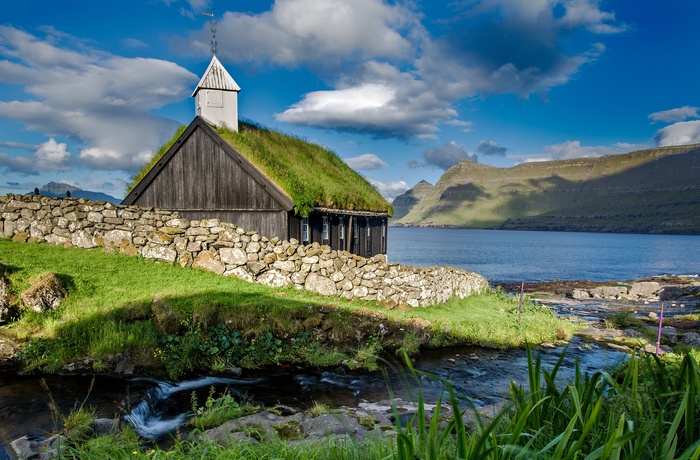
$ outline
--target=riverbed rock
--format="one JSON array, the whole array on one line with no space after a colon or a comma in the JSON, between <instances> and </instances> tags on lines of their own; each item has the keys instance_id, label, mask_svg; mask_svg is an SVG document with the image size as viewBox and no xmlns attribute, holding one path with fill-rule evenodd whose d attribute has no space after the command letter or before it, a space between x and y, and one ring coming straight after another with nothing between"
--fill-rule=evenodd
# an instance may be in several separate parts
<instances>
[{"instance_id":1,"label":"riverbed rock","mask_svg":"<svg viewBox=\"0 0 700 460\"><path fill-rule=\"evenodd\" d=\"M695 347L700 348L700 334L693 332L686 332L680 340L679 343L686 345Z\"/></svg>"},{"instance_id":2,"label":"riverbed rock","mask_svg":"<svg viewBox=\"0 0 700 460\"><path fill-rule=\"evenodd\" d=\"M11 446L18 460L39 459L49 459L58 458L63 452L69 444L68 440L65 436L55 435L45 439L41 438L34 439L24 436L11 442Z\"/></svg>"},{"instance_id":3,"label":"riverbed rock","mask_svg":"<svg viewBox=\"0 0 700 460\"><path fill-rule=\"evenodd\" d=\"M661 287L660 283L647 281L648 282L638 282L633 284L629 290L629 297L633 299L647 299L658 298L655 294Z\"/></svg>"},{"instance_id":4,"label":"riverbed rock","mask_svg":"<svg viewBox=\"0 0 700 460\"><path fill-rule=\"evenodd\" d=\"M49 310L55 310L68 295L68 293L63 282L55 273L48 272L41 275L30 283L30 287L21 293L21 298L25 306L37 312L41 312Z\"/></svg>"},{"instance_id":5,"label":"riverbed rock","mask_svg":"<svg viewBox=\"0 0 700 460\"><path fill-rule=\"evenodd\" d=\"M8 283L7 279L0 273L0 325L10 320L10 308L11 300Z\"/></svg>"}]
</instances>

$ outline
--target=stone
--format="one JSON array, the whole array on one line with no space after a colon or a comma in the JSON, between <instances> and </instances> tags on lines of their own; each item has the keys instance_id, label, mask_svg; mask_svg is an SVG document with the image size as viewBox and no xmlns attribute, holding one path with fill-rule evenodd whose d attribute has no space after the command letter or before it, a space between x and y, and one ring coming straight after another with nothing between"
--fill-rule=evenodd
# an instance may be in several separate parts
<instances>
[{"instance_id":1,"label":"stone","mask_svg":"<svg viewBox=\"0 0 700 460\"><path fill-rule=\"evenodd\" d=\"M249 261L245 264L249 272L256 276L258 275L266 269L266 267L263 263L256 261Z\"/></svg>"},{"instance_id":2,"label":"stone","mask_svg":"<svg viewBox=\"0 0 700 460\"><path fill-rule=\"evenodd\" d=\"M161 244L168 245L173 242L174 237L166 233L159 230L160 231L155 231L150 233L147 237L147 241L157 244Z\"/></svg>"},{"instance_id":3,"label":"stone","mask_svg":"<svg viewBox=\"0 0 700 460\"><path fill-rule=\"evenodd\" d=\"M283 271L292 272L296 270L296 265L294 261L286 260L278 260L272 264L272 268L277 269Z\"/></svg>"},{"instance_id":4,"label":"stone","mask_svg":"<svg viewBox=\"0 0 700 460\"><path fill-rule=\"evenodd\" d=\"M8 321L10 316L10 305L12 300L8 286L8 282L4 275L4 265L0 264L1 269L0 272L0 324Z\"/></svg>"},{"instance_id":5,"label":"stone","mask_svg":"<svg viewBox=\"0 0 700 460\"><path fill-rule=\"evenodd\" d=\"M233 265L240 266L245 264L248 260L248 256L246 252L241 248L219 248L219 254L222 262L228 265Z\"/></svg>"},{"instance_id":6,"label":"stone","mask_svg":"<svg viewBox=\"0 0 700 460\"><path fill-rule=\"evenodd\" d=\"M21 293L21 298L25 306L36 312L41 312L49 310L55 310L68 295L68 293L63 282L55 273L48 272L41 275L30 283L30 287Z\"/></svg>"},{"instance_id":7,"label":"stone","mask_svg":"<svg viewBox=\"0 0 700 460\"><path fill-rule=\"evenodd\" d=\"M591 297L588 291L583 289L573 289L572 296L573 299L579 300L583 300L588 299Z\"/></svg>"},{"instance_id":8,"label":"stone","mask_svg":"<svg viewBox=\"0 0 700 460\"><path fill-rule=\"evenodd\" d=\"M687 332L682 337L679 342L684 345L688 345L693 347L700 348L700 334L693 332Z\"/></svg>"},{"instance_id":9,"label":"stone","mask_svg":"<svg viewBox=\"0 0 700 460\"><path fill-rule=\"evenodd\" d=\"M265 272L257 277L257 282L266 286L276 288L290 286L292 282L289 277L284 275L277 270L272 269Z\"/></svg>"},{"instance_id":10,"label":"stone","mask_svg":"<svg viewBox=\"0 0 700 460\"><path fill-rule=\"evenodd\" d=\"M323 414L316 417L309 417L305 418L301 425L304 433L311 437L315 437L324 438L330 435L348 435L360 439L362 438L361 434L366 431L359 423L356 418L347 415L339 414Z\"/></svg>"},{"instance_id":11,"label":"stone","mask_svg":"<svg viewBox=\"0 0 700 460\"><path fill-rule=\"evenodd\" d=\"M192 268L199 268L204 270L213 272L217 274L223 274L225 271L225 264L221 261L215 259L214 253L207 251L202 251L195 258L192 264Z\"/></svg>"},{"instance_id":12,"label":"stone","mask_svg":"<svg viewBox=\"0 0 700 460\"><path fill-rule=\"evenodd\" d=\"M632 298L646 298L653 297L655 293L661 289L660 283L656 282L639 282L632 284L632 285L629 291L629 296Z\"/></svg>"},{"instance_id":13,"label":"stone","mask_svg":"<svg viewBox=\"0 0 700 460\"><path fill-rule=\"evenodd\" d=\"M141 255L145 258L158 260L169 263L173 263L177 258L177 252L173 249L151 243L141 248Z\"/></svg>"},{"instance_id":14,"label":"stone","mask_svg":"<svg viewBox=\"0 0 700 460\"><path fill-rule=\"evenodd\" d=\"M245 267L241 266L233 269L228 270L223 273L224 276L234 277L248 282L254 282L253 276L247 271Z\"/></svg>"},{"instance_id":15,"label":"stone","mask_svg":"<svg viewBox=\"0 0 700 460\"><path fill-rule=\"evenodd\" d=\"M71 242L74 246L87 249L92 248L97 246L93 240L93 236L89 231L85 230L79 230L73 234L71 238Z\"/></svg>"},{"instance_id":16,"label":"stone","mask_svg":"<svg viewBox=\"0 0 700 460\"><path fill-rule=\"evenodd\" d=\"M112 247L116 248L130 244L132 244L132 232L127 231L123 230L112 230L105 233L103 237L103 247Z\"/></svg>"},{"instance_id":17,"label":"stone","mask_svg":"<svg viewBox=\"0 0 700 460\"><path fill-rule=\"evenodd\" d=\"M305 290L318 293L325 296L329 296L337 294L337 289L335 283L330 279L317 274L318 273L310 273L306 278L304 286Z\"/></svg>"}]
</instances>

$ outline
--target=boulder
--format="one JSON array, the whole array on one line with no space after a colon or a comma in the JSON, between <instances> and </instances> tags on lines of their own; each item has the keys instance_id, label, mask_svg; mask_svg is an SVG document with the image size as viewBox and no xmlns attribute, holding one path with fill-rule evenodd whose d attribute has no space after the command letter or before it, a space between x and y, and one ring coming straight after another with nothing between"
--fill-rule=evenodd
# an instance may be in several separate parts
<instances>
[{"instance_id":1,"label":"boulder","mask_svg":"<svg viewBox=\"0 0 700 460\"><path fill-rule=\"evenodd\" d=\"M29 308L37 312L42 312L48 310L55 310L60 304L63 299L67 297L68 293L63 282L55 273L48 272L41 275L32 282L29 288L21 293L21 298L24 304Z\"/></svg>"},{"instance_id":2,"label":"boulder","mask_svg":"<svg viewBox=\"0 0 700 460\"><path fill-rule=\"evenodd\" d=\"M572 298L578 300L583 300L588 299L591 297L589 292L587 290L581 289L573 289L572 294Z\"/></svg>"},{"instance_id":3,"label":"boulder","mask_svg":"<svg viewBox=\"0 0 700 460\"><path fill-rule=\"evenodd\" d=\"M655 297L655 293L660 290L661 286L658 282L638 282L631 285L629 292L629 296L632 298L638 298L645 299Z\"/></svg>"},{"instance_id":4,"label":"boulder","mask_svg":"<svg viewBox=\"0 0 700 460\"><path fill-rule=\"evenodd\" d=\"M320 275L316 273L310 273L306 278L304 286L305 290L318 293L325 296L331 296L336 294L337 290L335 282L328 278Z\"/></svg>"},{"instance_id":5,"label":"boulder","mask_svg":"<svg viewBox=\"0 0 700 460\"><path fill-rule=\"evenodd\" d=\"M220 275L225 272L225 267L224 263L220 261L215 259L214 253L207 251L202 251L195 258L192 264L192 268L199 268L204 270L213 272Z\"/></svg>"}]
</instances>

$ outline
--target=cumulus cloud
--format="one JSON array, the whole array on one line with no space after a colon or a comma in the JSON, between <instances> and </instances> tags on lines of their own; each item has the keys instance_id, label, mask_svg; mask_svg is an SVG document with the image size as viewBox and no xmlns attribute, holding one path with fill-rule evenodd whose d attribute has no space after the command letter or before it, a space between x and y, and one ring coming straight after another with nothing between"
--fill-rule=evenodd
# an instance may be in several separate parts
<instances>
[{"instance_id":1,"label":"cumulus cloud","mask_svg":"<svg viewBox=\"0 0 700 460\"><path fill-rule=\"evenodd\" d=\"M476 151L481 154L489 156L505 156L508 149L505 147L500 146L492 140L489 141L481 140L479 144L476 147Z\"/></svg>"},{"instance_id":2,"label":"cumulus cloud","mask_svg":"<svg viewBox=\"0 0 700 460\"><path fill-rule=\"evenodd\" d=\"M276 0L270 10L257 14L226 12L217 22L217 37L219 44L235 42L236 46L221 46L219 55L225 60L265 65L269 64L293 67L305 65L317 68L337 68L347 61L358 62L379 57L393 59L405 57L411 50L411 41L402 33L417 24L417 16L399 2L392 4L379 0L355 0L350 2L342 0ZM195 51L205 52L209 50L209 29L206 25L193 38Z\"/></svg>"},{"instance_id":3,"label":"cumulus cloud","mask_svg":"<svg viewBox=\"0 0 700 460\"><path fill-rule=\"evenodd\" d=\"M700 143L700 120L694 120L692 121L678 122L658 130L654 138L657 145L662 147L664 146L683 145Z\"/></svg>"},{"instance_id":4,"label":"cumulus cloud","mask_svg":"<svg viewBox=\"0 0 700 460\"><path fill-rule=\"evenodd\" d=\"M459 120L454 105L465 98L510 93L526 98L531 94L538 94L545 98L549 89L567 83L585 64L596 60L606 47L601 43L592 39L576 52L565 51L565 42L574 30L584 29L597 34L619 33L626 28L615 21L614 14L602 11L595 0L571 0L559 2L520 0L467 0L456 4L462 11L444 24L446 31L442 36L430 36L420 23L420 14L398 5L388 6L377 0L364 0L334 11L351 25L368 16L355 9L371 7L383 12L369 21L375 26L371 32L348 31L332 27L334 36L319 43L316 34L325 34L327 24L335 24L336 16L322 20L318 13L337 1L295 0L278 0L271 11L258 15L226 14L237 22L226 27L227 33L237 33L237 43L246 43L230 52L229 59L293 67L302 64L319 69L343 62L343 78L326 77L332 89L305 94L300 101L276 116L277 120L290 123L365 133L378 137L434 139L441 123L458 126L469 132L471 123ZM272 18L289 18L281 12L304 4L312 13L291 30L280 26ZM384 35L392 38L387 41L376 41ZM265 30L264 36L256 37L257 30ZM324 21L320 28L306 28ZM202 39L201 47L206 50L207 42ZM290 31L302 28L290 38Z\"/></svg>"},{"instance_id":5,"label":"cumulus cloud","mask_svg":"<svg viewBox=\"0 0 700 460\"><path fill-rule=\"evenodd\" d=\"M689 118L698 118L698 111L700 110L698 107L684 106L683 107L662 111L652 113L647 116L653 122L664 122L671 123L685 120Z\"/></svg>"},{"instance_id":6,"label":"cumulus cloud","mask_svg":"<svg viewBox=\"0 0 700 460\"><path fill-rule=\"evenodd\" d=\"M120 57L95 50L80 48L80 52L62 46L67 44L63 37L45 35L41 37L7 26L0 26L0 34L5 60L0 61L0 80L6 83L24 85L24 90L33 96L32 100L16 101L0 101L0 117L23 123L30 130L47 132L78 140L81 150L77 161L92 168L134 171L143 164L152 151L172 135L179 123L154 115L151 111L189 96L190 85L197 82L197 77L187 70L171 62L154 59ZM14 166L19 167L22 160L18 158Z\"/></svg>"},{"instance_id":7,"label":"cumulus cloud","mask_svg":"<svg viewBox=\"0 0 700 460\"><path fill-rule=\"evenodd\" d=\"M349 158L343 160L352 168L356 170L364 170L364 171L380 169L389 165L377 156L373 154L364 154L357 157Z\"/></svg>"},{"instance_id":8,"label":"cumulus cloud","mask_svg":"<svg viewBox=\"0 0 700 460\"><path fill-rule=\"evenodd\" d=\"M397 196L402 194L406 192L409 188L405 181L397 181L385 183L372 178L367 178L368 182L377 189L382 196L389 202L393 201Z\"/></svg>"},{"instance_id":9,"label":"cumulus cloud","mask_svg":"<svg viewBox=\"0 0 700 460\"><path fill-rule=\"evenodd\" d=\"M423 154L424 159L428 165L435 166L445 171L463 159L467 159L475 162L479 160L476 154L465 151L463 147L458 145L454 140L439 147L434 147L426 150Z\"/></svg>"},{"instance_id":10,"label":"cumulus cloud","mask_svg":"<svg viewBox=\"0 0 700 460\"><path fill-rule=\"evenodd\" d=\"M31 157L19 156L11 156L5 153L0 153L0 170L29 175L37 175L42 172L51 171L68 171L73 169L72 161L74 158L67 150L67 144L56 142L52 137L50 140L39 146Z\"/></svg>"}]
</instances>

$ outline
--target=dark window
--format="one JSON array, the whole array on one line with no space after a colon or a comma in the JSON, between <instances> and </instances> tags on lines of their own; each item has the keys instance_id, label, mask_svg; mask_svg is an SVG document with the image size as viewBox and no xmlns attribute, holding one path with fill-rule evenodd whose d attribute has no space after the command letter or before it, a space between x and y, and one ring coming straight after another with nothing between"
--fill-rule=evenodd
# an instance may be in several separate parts
<instances>
[{"instance_id":1,"label":"dark window","mask_svg":"<svg viewBox=\"0 0 700 460\"><path fill-rule=\"evenodd\" d=\"M304 217L302 221L302 242L304 243L308 243L309 241L309 224L308 217Z\"/></svg>"},{"instance_id":2,"label":"dark window","mask_svg":"<svg viewBox=\"0 0 700 460\"><path fill-rule=\"evenodd\" d=\"M328 216L322 216L322 239L325 241L329 240L329 221Z\"/></svg>"}]
</instances>

